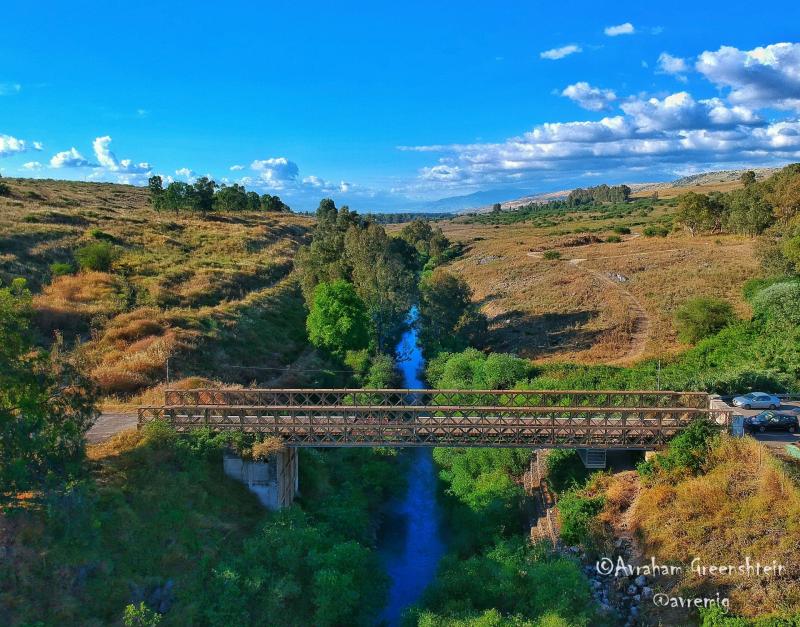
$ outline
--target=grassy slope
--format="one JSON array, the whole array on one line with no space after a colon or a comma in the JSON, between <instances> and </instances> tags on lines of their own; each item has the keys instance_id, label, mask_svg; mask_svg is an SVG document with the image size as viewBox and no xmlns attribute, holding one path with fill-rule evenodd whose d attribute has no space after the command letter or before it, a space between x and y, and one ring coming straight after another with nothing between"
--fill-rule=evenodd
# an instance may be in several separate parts
<instances>
[{"instance_id":1,"label":"grassy slope","mask_svg":"<svg viewBox=\"0 0 800 627\"><path fill-rule=\"evenodd\" d=\"M6 282L17 276L25 277L36 294L37 321L45 341L57 330L86 341L82 350L95 379L108 394L128 394L163 379L166 357L171 357L173 372L211 376L245 382L264 376L264 372L225 369L227 364L279 367L295 361L305 347L303 304L291 273L293 255L298 246L308 240L312 220L300 216L260 213L209 215L155 213L149 206L145 189L121 185L11 179L4 179L11 189L11 196L0 198L0 279ZM74 263L73 253L80 245L107 240L120 252L111 272L85 272L52 278L49 266L55 262Z\"/></svg>"},{"instance_id":2,"label":"grassy slope","mask_svg":"<svg viewBox=\"0 0 800 627\"><path fill-rule=\"evenodd\" d=\"M611 478L605 492L609 497L601 519L611 524L619 524L624 517L628 531L637 534L643 561L654 555L658 563L682 564L686 569L683 578L656 580L656 587L691 595L714 597L717 593L730 598L732 613L752 617L773 614L794 615L800 612L800 567L797 563L797 539L800 532L800 490L783 465L752 438L736 439L727 438L713 448L702 473L631 490L629 474ZM705 565L740 565L749 556L753 563L771 564L773 560L786 567L785 577L779 580L746 575L698 576L689 574L689 562L696 557ZM652 619L660 618L669 623L669 617L653 614Z\"/></svg>"},{"instance_id":3,"label":"grassy slope","mask_svg":"<svg viewBox=\"0 0 800 627\"><path fill-rule=\"evenodd\" d=\"M672 319L675 309L692 296L705 295L729 299L742 317L750 314L741 292L742 284L759 273L751 239L733 235L692 237L681 231L664 238L639 236L646 225L671 222L672 204L659 201L648 209L619 211L610 205L605 211L563 213L534 222L507 225L444 223L442 228L450 239L467 244L466 254L448 266L467 280L490 320L489 346L496 351L513 352L541 363L557 361L590 364L609 363L627 355L633 356L627 363L648 358L664 358L686 350L677 340ZM649 325L643 335L644 349L636 352L633 337L641 314L631 304L637 302ZM631 228L632 235L624 235L622 243L605 242L615 225ZM560 261L543 260L542 252L554 248L562 254ZM620 283L618 274L628 280Z\"/></svg>"}]
</instances>

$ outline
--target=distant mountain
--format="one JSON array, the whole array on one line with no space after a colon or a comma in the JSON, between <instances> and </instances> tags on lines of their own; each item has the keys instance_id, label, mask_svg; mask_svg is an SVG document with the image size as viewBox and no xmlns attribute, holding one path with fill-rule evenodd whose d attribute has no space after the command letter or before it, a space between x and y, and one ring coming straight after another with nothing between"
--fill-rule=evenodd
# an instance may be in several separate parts
<instances>
[{"instance_id":1,"label":"distant mountain","mask_svg":"<svg viewBox=\"0 0 800 627\"><path fill-rule=\"evenodd\" d=\"M517 189L497 189L485 191L480 191L465 195L446 197L438 200L422 202L414 207L414 211L445 212L450 212L467 210L487 205L491 208L491 205L497 202L504 202L510 199L519 198L520 194L533 191Z\"/></svg>"}]
</instances>

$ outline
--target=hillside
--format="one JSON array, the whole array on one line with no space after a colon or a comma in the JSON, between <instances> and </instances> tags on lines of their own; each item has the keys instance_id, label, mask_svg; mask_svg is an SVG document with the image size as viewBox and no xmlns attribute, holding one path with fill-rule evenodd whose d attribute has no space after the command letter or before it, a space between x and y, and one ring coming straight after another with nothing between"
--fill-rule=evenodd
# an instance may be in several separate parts
<instances>
[{"instance_id":1,"label":"hillside","mask_svg":"<svg viewBox=\"0 0 800 627\"><path fill-rule=\"evenodd\" d=\"M4 179L11 192L0 199L0 280L7 283L16 277L25 277L32 291L38 329L43 343L51 342L57 330L68 344L82 340L81 354L92 377L107 395L128 395L164 379L168 358L173 375L217 376L224 372L226 381L246 381L277 376L277 371L230 369L228 365L282 368L297 359L307 346L304 331L305 307L292 275L294 251L309 239L311 219L290 214L258 212L213 214L155 212L149 205L147 189L121 185L42 180ZM104 267L100 258L78 273L78 258L85 250L107 252L111 259Z\"/></svg>"}]
</instances>

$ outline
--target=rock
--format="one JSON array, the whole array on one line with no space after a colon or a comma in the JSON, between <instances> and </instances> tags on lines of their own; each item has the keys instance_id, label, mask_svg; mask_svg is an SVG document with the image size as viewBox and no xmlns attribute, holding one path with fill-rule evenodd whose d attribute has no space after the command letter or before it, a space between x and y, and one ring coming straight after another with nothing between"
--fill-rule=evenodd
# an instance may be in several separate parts
<instances>
[{"instance_id":1,"label":"rock","mask_svg":"<svg viewBox=\"0 0 800 627\"><path fill-rule=\"evenodd\" d=\"M638 604L641 600L641 595L639 594L635 594L633 597L634 602L635 602Z\"/></svg>"},{"instance_id":2,"label":"rock","mask_svg":"<svg viewBox=\"0 0 800 627\"><path fill-rule=\"evenodd\" d=\"M653 593L652 587L644 586L641 592L641 596L646 599L651 597Z\"/></svg>"},{"instance_id":3,"label":"rock","mask_svg":"<svg viewBox=\"0 0 800 627\"><path fill-rule=\"evenodd\" d=\"M596 589L602 588L600 587L602 586L601 582L595 579L592 579L591 582L591 586Z\"/></svg>"},{"instance_id":4,"label":"rock","mask_svg":"<svg viewBox=\"0 0 800 627\"><path fill-rule=\"evenodd\" d=\"M623 540L621 539L617 539L614 543L614 547L618 549L622 547L623 543Z\"/></svg>"},{"instance_id":5,"label":"rock","mask_svg":"<svg viewBox=\"0 0 800 627\"><path fill-rule=\"evenodd\" d=\"M634 583L640 588L645 586L647 582L646 576L644 575L640 575L635 579Z\"/></svg>"},{"instance_id":6,"label":"rock","mask_svg":"<svg viewBox=\"0 0 800 627\"><path fill-rule=\"evenodd\" d=\"M639 616L639 611L638 607L634 606L633 605L630 609L630 613L631 617L635 618Z\"/></svg>"},{"instance_id":7,"label":"rock","mask_svg":"<svg viewBox=\"0 0 800 627\"><path fill-rule=\"evenodd\" d=\"M627 587L626 592L629 596L631 596L635 595L638 591L638 589L636 585L631 584Z\"/></svg>"}]
</instances>

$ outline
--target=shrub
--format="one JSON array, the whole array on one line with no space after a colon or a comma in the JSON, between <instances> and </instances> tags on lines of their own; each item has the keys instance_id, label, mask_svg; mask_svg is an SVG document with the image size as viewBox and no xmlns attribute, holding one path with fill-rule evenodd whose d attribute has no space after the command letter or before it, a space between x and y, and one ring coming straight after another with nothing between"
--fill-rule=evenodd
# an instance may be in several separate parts
<instances>
[{"instance_id":1,"label":"shrub","mask_svg":"<svg viewBox=\"0 0 800 627\"><path fill-rule=\"evenodd\" d=\"M765 288L757 292L752 300L753 309L755 314L764 321L787 327L800 325L800 283L793 281L784 281Z\"/></svg>"},{"instance_id":2,"label":"shrub","mask_svg":"<svg viewBox=\"0 0 800 627\"><path fill-rule=\"evenodd\" d=\"M543 258L547 260L555 260L560 259L561 255L562 254L558 251L552 250L548 250L543 253Z\"/></svg>"},{"instance_id":3,"label":"shrub","mask_svg":"<svg viewBox=\"0 0 800 627\"><path fill-rule=\"evenodd\" d=\"M50 269L51 273L54 277L72 274L75 269L73 265L69 263L61 262L55 262L50 265Z\"/></svg>"},{"instance_id":4,"label":"shrub","mask_svg":"<svg viewBox=\"0 0 800 627\"><path fill-rule=\"evenodd\" d=\"M567 544L574 545L587 542L593 519L602 511L606 499L601 496L583 496L576 492L567 492L559 501L558 508L561 525L561 537Z\"/></svg>"},{"instance_id":5,"label":"shrub","mask_svg":"<svg viewBox=\"0 0 800 627\"><path fill-rule=\"evenodd\" d=\"M731 323L736 319L732 306L726 301L720 299L708 297L698 297L689 300L675 312L675 322L678 333L679 339L684 342L693 344L708 336L712 335Z\"/></svg>"},{"instance_id":6,"label":"shrub","mask_svg":"<svg viewBox=\"0 0 800 627\"><path fill-rule=\"evenodd\" d=\"M155 627L161 622L161 615L146 606L143 601L137 606L130 603L125 609L123 619L123 624L127 627Z\"/></svg>"},{"instance_id":7,"label":"shrub","mask_svg":"<svg viewBox=\"0 0 800 627\"><path fill-rule=\"evenodd\" d=\"M101 240L112 240L115 238L108 233L98 228L93 228L88 230L87 234L94 239Z\"/></svg>"},{"instance_id":8,"label":"shrub","mask_svg":"<svg viewBox=\"0 0 800 627\"><path fill-rule=\"evenodd\" d=\"M694 421L686 428L671 440L665 452L659 453L654 460L640 463L636 468L641 476L652 478L661 474L670 477L676 474L696 474L700 472L709 456L714 440L720 432L720 426L705 419L699 419Z\"/></svg>"},{"instance_id":9,"label":"shrub","mask_svg":"<svg viewBox=\"0 0 800 627\"><path fill-rule=\"evenodd\" d=\"M620 243L622 240L620 236L616 235L612 235L607 237L605 241L608 243Z\"/></svg>"},{"instance_id":10,"label":"shrub","mask_svg":"<svg viewBox=\"0 0 800 627\"><path fill-rule=\"evenodd\" d=\"M11 193L10 189L8 185L1 181L0 182L0 196L9 196Z\"/></svg>"},{"instance_id":11,"label":"shrub","mask_svg":"<svg viewBox=\"0 0 800 627\"><path fill-rule=\"evenodd\" d=\"M627 227L623 226L616 226L613 228L613 232L620 235L627 235L631 233L631 229Z\"/></svg>"},{"instance_id":12,"label":"shrub","mask_svg":"<svg viewBox=\"0 0 800 627\"><path fill-rule=\"evenodd\" d=\"M656 226L652 225L644 228L642 232L645 237L665 237L669 234L669 230L665 227L661 226Z\"/></svg>"},{"instance_id":13,"label":"shrub","mask_svg":"<svg viewBox=\"0 0 800 627\"><path fill-rule=\"evenodd\" d=\"M75 252L75 256L81 269L105 272L109 271L117 255L115 248L110 244L106 242L96 242L84 246L80 248Z\"/></svg>"}]
</instances>

